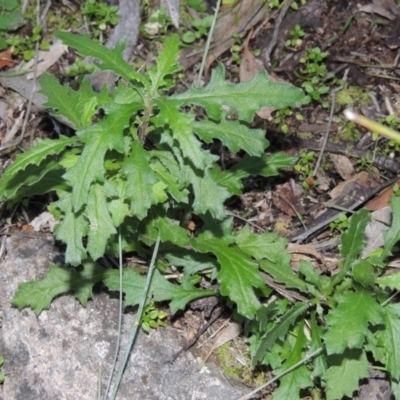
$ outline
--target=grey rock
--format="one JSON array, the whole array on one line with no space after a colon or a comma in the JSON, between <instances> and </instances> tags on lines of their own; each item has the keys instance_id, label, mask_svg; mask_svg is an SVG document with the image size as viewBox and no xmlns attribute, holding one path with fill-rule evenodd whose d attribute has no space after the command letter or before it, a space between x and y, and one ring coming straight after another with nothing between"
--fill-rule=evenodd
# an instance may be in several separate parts
<instances>
[{"instance_id":1,"label":"grey rock","mask_svg":"<svg viewBox=\"0 0 400 400\"><path fill-rule=\"evenodd\" d=\"M10 236L6 242L7 256L0 264L0 307L2 319L0 333L0 355L5 357L4 369L6 380L0 387L0 400L76 400L97 399L99 385L104 391L113 360L116 343L118 301L101 292L96 293L85 309L72 295L62 296L53 301L49 310L43 312L37 317L30 308L19 310L10 304L19 283L43 277L47 271L49 262L55 262L60 255L55 248L52 235L21 235ZM209 364L205 372L199 372L199 362L195 353L187 352L171 364L167 361L183 344L178 332L172 328L155 330L148 335L141 332L132 350L120 387L117 400L140 400L236 399L248 392L246 388L229 383L213 364ZM127 342L135 315L125 313L123 326L122 349Z\"/></svg>"}]
</instances>

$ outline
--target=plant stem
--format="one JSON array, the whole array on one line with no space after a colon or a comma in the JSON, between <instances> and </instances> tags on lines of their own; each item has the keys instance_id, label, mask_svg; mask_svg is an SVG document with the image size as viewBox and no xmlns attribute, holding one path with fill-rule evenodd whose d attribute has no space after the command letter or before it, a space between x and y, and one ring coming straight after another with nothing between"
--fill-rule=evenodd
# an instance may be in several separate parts
<instances>
[{"instance_id":1,"label":"plant stem","mask_svg":"<svg viewBox=\"0 0 400 400\"><path fill-rule=\"evenodd\" d=\"M114 385L113 392L111 398L113 400L115 400L117 393L122 377L125 368L130 354L131 349L134 343L140 323L144 308L147 298L148 291L150 286L155 264L156 259L158 252L160 241L160 236L158 235L153 252L151 262L149 268L145 285L141 301L131 333L128 342L120 370L119 371L116 381Z\"/></svg>"},{"instance_id":2,"label":"plant stem","mask_svg":"<svg viewBox=\"0 0 400 400\"><path fill-rule=\"evenodd\" d=\"M281 378L285 375L294 370L298 367L302 365L310 359L318 355L323 351L323 350L322 346L316 350L297 363L292 366L285 371L275 377L246 395L240 398L239 400L245 400L251 398L252 396Z\"/></svg>"}]
</instances>

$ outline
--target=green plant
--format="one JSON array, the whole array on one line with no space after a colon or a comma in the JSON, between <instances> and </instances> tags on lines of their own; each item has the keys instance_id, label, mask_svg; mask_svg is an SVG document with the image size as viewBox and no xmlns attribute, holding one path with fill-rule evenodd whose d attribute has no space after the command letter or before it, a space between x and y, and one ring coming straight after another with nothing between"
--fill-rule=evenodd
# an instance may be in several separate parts
<instances>
[{"instance_id":1,"label":"green plant","mask_svg":"<svg viewBox=\"0 0 400 400\"><path fill-rule=\"evenodd\" d=\"M104 2L99 2L96 0L86 0L86 1L82 10L82 15L86 16L88 20L95 37L98 37L101 31L105 31L108 27L112 27L118 24L118 18L117 14L118 6L111 6Z\"/></svg>"},{"instance_id":2,"label":"green plant","mask_svg":"<svg viewBox=\"0 0 400 400\"><path fill-rule=\"evenodd\" d=\"M274 122L279 126L280 130L284 133L288 133L289 129L289 127L286 122L288 118L292 116L293 115L293 111L289 108L286 108L275 111L274 116ZM303 120L303 116L299 113L295 113L295 117L297 121L301 121Z\"/></svg>"},{"instance_id":3,"label":"green plant","mask_svg":"<svg viewBox=\"0 0 400 400\"><path fill-rule=\"evenodd\" d=\"M332 222L329 224L329 228L331 231L331 232L336 230L342 233L343 232L348 229L350 221L350 218L344 213L340 213L336 219Z\"/></svg>"},{"instance_id":4,"label":"green plant","mask_svg":"<svg viewBox=\"0 0 400 400\"><path fill-rule=\"evenodd\" d=\"M4 32L14 31L24 24L22 13L18 9L19 5L17 0L0 0L0 31L1 35L0 40L0 50L4 50L7 46L7 42L3 36Z\"/></svg>"},{"instance_id":5,"label":"green plant","mask_svg":"<svg viewBox=\"0 0 400 400\"><path fill-rule=\"evenodd\" d=\"M93 73L95 70L95 66L92 64L88 64L84 63L82 59L78 58L75 63L70 66L66 69L65 75L68 76L79 76Z\"/></svg>"},{"instance_id":6,"label":"green plant","mask_svg":"<svg viewBox=\"0 0 400 400\"><path fill-rule=\"evenodd\" d=\"M310 184L310 179L314 176L313 165L315 162L315 153L312 151L306 152L308 151L300 151L299 158L294 168L304 179L302 182L302 186L306 189L308 189L312 186L316 186L316 182L312 179L312 184Z\"/></svg>"},{"instance_id":7,"label":"green plant","mask_svg":"<svg viewBox=\"0 0 400 400\"><path fill-rule=\"evenodd\" d=\"M41 33L42 29L42 25L36 25L33 29L32 36L28 36L22 37L18 35L13 36L6 40L6 43L11 46L13 46L13 55L22 54L25 61L28 61L34 57L35 53L35 46L36 42L40 42L39 50L49 50L50 45L48 41L43 39Z\"/></svg>"},{"instance_id":8,"label":"green plant","mask_svg":"<svg viewBox=\"0 0 400 400\"><path fill-rule=\"evenodd\" d=\"M203 0L187 0L187 5L192 8L198 12L203 12L207 11L207 6L205 1Z\"/></svg>"},{"instance_id":9,"label":"green plant","mask_svg":"<svg viewBox=\"0 0 400 400\"><path fill-rule=\"evenodd\" d=\"M181 36L182 41L187 44L191 44L201 37L207 36L208 32L213 20L213 15L209 15L205 17L200 19L191 19L191 24L193 28L192 30L188 30L184 32Z\"/></svg>"},{"instance_id":10,"label":"green plant","mask_svg":"<svg viewBox=\"0 0 400 400\"><path fill-rule=\"evenodd\" d=\"M242 40L241 36L237 34L235 34L231 37L234 39L234 43L231 47L230 52L231 50L232 60L233 62L238 64L241 62L241 58Z\"/></svg>"},{"instance_id":11,"label":"green plant","mask_svg":"<svg viewBox=\"0 0 400 400\"><path fill-rule=\"evenodd\" d=\"M338 82L333 73L328 73L324 61L328 54L327 52L322 52L320 48L317 47L312 49L307 49L307 55L301 58L300 62L304 66L301 70L301 78L305 81L301 84L307 94L307 95L303 103L307 104L314 100L315 101L320 101L322 96L328 93L331 87L325 83L329 80L336 84ZM322 101L322 106L327 108L330 104L326 101Z\"/></svg>"},{"instance_id":12,"label":"green plant","mask_svg":"<svg viewBox=\"0 0 400 400\"><path fill-rule=\"evenodd\" d=\"M280 377L280 386L273 394L272 399L299 399L300 390L320 385L324 388L326 400L334 400L352 396L354 391L358 389L359 381L369 376L369 362L376 368L386 370L390 376L394 397L399 398L400 367L399 363L400 341L400 305L396 300L395 294L400 290L400 273L394 272L388 273L385 261L400 238L400 198L393 196L391 203L393 214L392 226L385 234L385 244L383 248L369 257L360 257L360 253L365 246L364 231L370 219L369 211L362 209L352 216L348 230L342 234L341 259L338 272L330 276L324 274L306 261L301 261L298 273L291 271L275 271L273 278L285 287L300 292L306 297L293 303L290 297L276 299L259 311L255 320L249 325L254 334L250 337L251 349L254 364L259 363L271 366L275 375ZM296 368L286 375L280 375L296 364ZM307 353L315 354L313 360L308 357Z\"/></svg>"},{"instance_id":13,"label":"green plant","mask_svg":"<svg viewBox=\"0 0 400 400\"><path fill-rule=\"evenodd\" d=\"M155 303L151 302L145 307L141 321L142 327L144 331L148 332L152 329L156 329L160 327L166 327L167 325L164 320L167 318L168 314L164 311L157 309Z\"/></svg>"},{"instance_id":14,"label":"green plant","mask_svg":"<svg viewBox=\"0 0 400 400\"><path fill-rule=\"evenodd\" d=\"M285 45L288 47L297 47L301 46L302 42L302 37L304 37L305 33L300 26L297 23L293 29L289 31L289 34L290 38L285 41Z\"/></svg>"},{"instance_id":15,"label":"green plant","mask_svg":"<svg viewBox=\"0 0 400 400\"><path fill-rule=\"evenodd\" d=\"M208 85L203 88L192 87L187 92L168 95L174 85L173 75L180 69L177 63L179 37L172 36L165 40L165 48L158 58L155 66L144 72L137 72L122 59L123 42L112 51L87 38L65 33L56 33L58 37L83 55L102 60L96 65L103 70L111 70L124 79L111 93L105 87L100 93L94 92L86 79L77 92L63 86L51 75L41 76L42 91L48 98L47 107L62 115L77 128L76 136L42 141L25 153L20 155L4 174L0 183L0 193L4 199L56 191L58 200L50 204L49 209L60 221L55 231L56 237L66 244L66 262L74 266L82 265L82 272L52 265L44 280L22 284L13 302L20 307L29 305L38 313L49 305L53 297L72 290L83 305L91 297L92 285L102 280L110 290L119 290L119 279L117 271L104 268L95 262L105 254L116 256L118 252L117 230L122 235L122 250L147 258L158 235L163 243L160 251L165 261L183 269L182 279L173 282L167 281L159 271L155 271L150 292L155 302L168 300L173 314L194 299L216 294L216 290L206 290L199 287L201 270L211 271L211 276L220 282L222 295L230 298L240 314L251 318L261 305L258 295L271 293L258 271L258 261L267 258L279 264L280 251L284 250L286 241L271 233L260 237L245 229L238 233L231 231L232 219L225 216L224 203L230 196L241 194L244 179L251 175L275 176L281 168L291 165L296 158L279 153L265 156L265 148L268 144L263 130L248 128L255 112L262 106L285 107L300 102L304 93L291 85L271 83L265 73L260 73L248 82L234 85L224 80L224 70L222 65L213 71ZM233 152L243 150L247 155L228 170L221 170L217 162L219 157L210 152L207 145L216 139ZM125 269L124 274L125 305L135 305L145 278L133 269ZM185 226L186 218L194 213L201 221L197 236L188 236ZM253 244L261 241L271 244L272 249L253 257ZM206 114L201 118L196 115L192 105L204 108Z\"/></svg>"}]
</instances>

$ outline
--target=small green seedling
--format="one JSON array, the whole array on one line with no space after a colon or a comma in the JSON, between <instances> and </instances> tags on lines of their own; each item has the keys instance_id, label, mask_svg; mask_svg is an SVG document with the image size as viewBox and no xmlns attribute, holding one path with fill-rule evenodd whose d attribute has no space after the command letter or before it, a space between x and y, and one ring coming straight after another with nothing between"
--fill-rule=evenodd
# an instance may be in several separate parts
<instances>
[{"instance_id":1,"label":"small green seedling","mask_svg":"<svg viewBox=\"0 0 400 400\"><path fill-rule=\"evenodd\" d=\"M5 41L9 46L13 46L13 54L15 55L22 54L25 61L28 61L34 57L35 53L35 43L40 42L39 48L44 51L49 50L50 46L48 40L42 40L42 25L36 25L33 29L32 36L21 37L18 35L13 36Z\"/></svg>"},{"instance_id":2,"label":"small green seedling","mask_svg":"<svg viewBox=\"0 0 400 400\"><path fill-rule=\"evenodd\" d=\"M336 219L328 225L331 232L336 231L343 233L347 228L348 229L350 222L350 218L345 215L347 214L341 213L340 213Z\"/></svg>"},{"instance_id":3,"label":"small green seedling","mask_svg":"<svg viewBox=\"0 0 400 400\"><path fill-rule=\"evenodd\" d=\"M290 37L287 41L286 39L285 45L288 47L297 47L301 46L302 42L302 38L304 37L305 33L302 29L299 24L296 24L294 28L288 32Z\"/></svg>"},{"instance_id":4,"label":"small green seedling","mask_svg":"<svg viewBox=\"0 0 400 400\"><path fill-rule=\"evenodd\" d=\"M150 302L144 310L142 318L142 329L148 333L152 329L157 329L160 327L167 327L165 320L169 314L164 311L160 310L156 308L154 301Z\"/></svg>"},{"instance_id":5,"label":"small green seedling","mask_svg":"<svg viewBox=\"0 0 400 400\"><path fill-rule=\"evenodd\" d=\"M82 10L82 14L86 16L89 21L89 24L92 30L95 37L99 36L100 32L105 31L108 27L112 27L118 24L118 18L117 14L118 6L111 6L104 2L99 2L95 0L86 0L85 4Z\"/></svg>"},{"instance_id":6,"label":"small green seedling","mask_svg":"<svg viewBox=\"0 0 400 400\"><path fill-rule=\"evenodd\" d=\"M23 17L21 13L18 8L19 4L17 0L0 0L0 50L4 49L9 45L4 37L4 33L7 32L14 31L23 25L24 23Z\"/></svg>"},{"instance_id":7,"label":"small green seedling","mask_svg":"<svg viewBox=\"0 0 400 400\"><path fill-rule=\"evenodd\" d=\"M193 30L189 30L184 33L181 37L182 41L187 44L191 44L200 38L206 36L212 23L213 17L214 16L210 15L198 20L194 19L191 20Z\"/></svg>"}]
</instances>

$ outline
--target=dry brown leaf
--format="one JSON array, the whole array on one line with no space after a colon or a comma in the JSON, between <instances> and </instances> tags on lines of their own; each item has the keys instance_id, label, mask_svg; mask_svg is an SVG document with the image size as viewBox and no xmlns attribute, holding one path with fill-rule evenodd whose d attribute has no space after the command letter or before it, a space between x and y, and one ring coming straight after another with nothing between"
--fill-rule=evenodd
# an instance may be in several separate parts
<instances>
[{"instance_id":1,"label":"dry brown leaf","mask_svg":"<svg viewBox=\"0 0 400 400\"><path fill-rule=\"evenodd\" d=\"M242 330L241 324L234 322L230 322L227 327L220 331L217 336L210 350L202 362L200 369L204 366L208 359L211 355L217 348L239 336Z\"/></svg>"},{"instance_id":2,"label":"dry brown leaf","mask_svg":"<svg viewBox=\"0 0 400 400\"><path fill-rule=\"evenodd\" d=\"M60 59L63 54L68 50L68 47L61 42L61 40L56 39L48 51L39 51L38 58L38 63L37 68L36 77L38 77L45 72ZM30 69L34 68L35 63L35 59L31 59L23 68ZM33 79L35 75L34 72L31 72L26 75L26 79L30 80Z\"/></svg>"},{"instance_id":3,"label":"dry brown leaf","mask_svg":"<svg viewBox=\"0 0 400 400\"><path fill-rule=\"evenodd\" d=\"M363 171L361 172L356 174L349 178L345 181L339 184L329 193L332 199L333 199L340 195L346 186L354 182L358 182L361 186L366 187L372 187L376 185L376 182L373 181L367 172Z\"/></svg>"},{"instance_id":4,"label":"dry brown leaf","mask_svg":"<svg viewBox=\"0 0 400 400\"><path fill-rule=\"evenodd\" d=\"M14 61L12 59L12 48L10 48L1 52L0 53L0 69L7 67L11 67L10 68L14 65Z\"/></svg>"},{"instance_id":5,"label":"dry brown leaf","mask_svg":"<svg viewBox=\"0 0 400 400\"><path fill-rule=\"evenodd\" d=\"M213 48L211 49L207 59L206 70L208 70L212 63L223 53L229 49L233 45L235 41L233 37L238 34L243 35L249 30L261 21L265 17L266 11L264 3L260 0L243 0L226 12L218 19L214 35ZM180 63L185 70L197 62L202 58L203 52L197 52L193 53L191 49L187 51L182 51L180 58Z\"/></svg>"},{"instance_id":6,"label":"dry brown leaf","mask_svg":"<svg viewBox=\"0 0 400 400\"><path fill-rule=\"evenodd\" d=\"M343 155L335 154L330 154L330 158L336 170L341 177L345 180L350 178L354 173L354 168L349 158Z\"/></svg>"},{"instance_id":7,"label":"dry brown leaf","mask_svg":"<svg viewBox=\"0 0 400 400\"><path fill-rule=\"evenodd\" d=\"M393 193L393 185L383 190L373 199L368 202L365 206L365 208L371 211L379 210L380 209L385 207L389 205L390 199ZM397 185L400 185L400 179L398 182L397 180Z\"/></svg>"},{"instance_id":8,"label":"dry brown leaf","mask_svg":"<svg viewBox=\"0 0 400 400\"><path fill-rule=\"evenodd\" d=\"M305 211L303 206L301 203L301 199L302 191L300 190L301 186L295 183L293 185L289 182L285 183L285 184L277 186L277 188L273 194L273 202L276 207L287 215L292 216L298 214L302 215ZM293 187L294 185L297 193L294 192Z\"/></svg>"}]
</instances>

